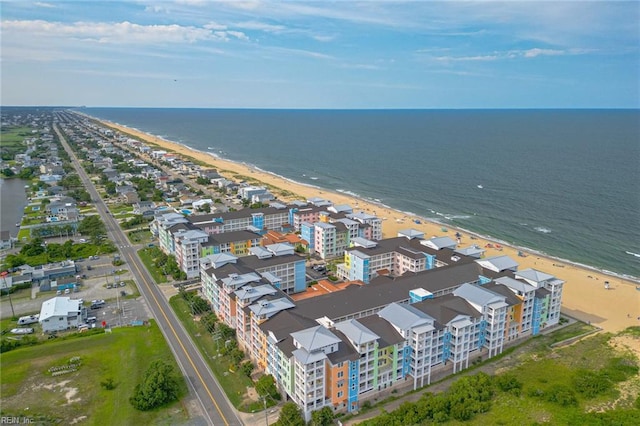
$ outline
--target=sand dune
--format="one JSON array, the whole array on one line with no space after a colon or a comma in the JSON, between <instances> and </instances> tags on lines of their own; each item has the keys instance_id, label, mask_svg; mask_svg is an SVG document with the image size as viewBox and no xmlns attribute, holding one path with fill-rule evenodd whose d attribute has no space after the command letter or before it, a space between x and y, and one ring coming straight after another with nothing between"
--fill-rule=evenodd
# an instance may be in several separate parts
<instances>
[{"instance_id":1,"label":"sand dune","mask_svg":"<svg viewBox=\"0 0 640 426\"><path fill-rule=\"evenodd\" d=\"M607 275L598 271L581 267L533 253L524 253L525 257L518 256L518 249L502 244L496 249L495 242L479 237L474 237L463 231L447 226L447 231L439 224L426 221L420 218L421 224L413 223L415 218L394 210L340 193L327 191L291 182L271 174L229 161L215 158L207 154L184 146L159 139L147 134L112 123L103 121L105 125L137 137L147 142L206 163L219 170L221 174L230 177L234 174L249 176L280 189L288 191L297 195L289 200L316 197L326 198L337 204L349 204L357 211L364 211L386 219L383 223L383 237L396 237L398 230L412 228L424 232L426 237L447 235L455 239L456 231L461 234L460 247L476 244L484 248L490 243L493 247L486 249L485 256L492 256L502 254L510 256L520 264L519 269L534 268L553 275L565 281L563 300L563 313L611 332L619 331L627 327L640 324L640 283L629 280ZM605 281L609 281L609 289L605 289Z\"/></svg>"}]
</instances>

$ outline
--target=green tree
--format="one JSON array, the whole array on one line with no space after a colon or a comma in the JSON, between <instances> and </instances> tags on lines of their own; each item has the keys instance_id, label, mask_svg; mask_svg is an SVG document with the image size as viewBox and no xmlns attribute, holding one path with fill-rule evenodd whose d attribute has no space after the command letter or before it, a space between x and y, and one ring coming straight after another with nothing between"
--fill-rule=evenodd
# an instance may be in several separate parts
<instances>
[{"instance_id":1,"label":"green tree","mask_svg":"<svg viewBox=\"0 0 640 426\"><path fill-rule=\"evenodd\" d=\"M144 374L143 381L136 386L133 394L129 401L137 410L146 411L161 406L167 403L178 399L179 391L179 383L176 377L173 366L160 360L152 362Z\"/></svg>"},{"instance_id":2,"label":"green tree","mask_svg":"<svg viewBox=\"0 0 640 426\"><path fill-rule=\"evenodd\" d=\"M245 362L240 365L240 371L249 378L255 367L253 363L249 361Z\"/></svg>"},{"instance_id":3,"label":"green tree","mask_svg":"<svg viewBox=\"0 0 640 426\"><path fill-rule=\"evenodd\" d=\"M219 321L216 325L216 331L223 340L227 340L233 338L235 335L235 330L227 325Z\"/></svg>"},{"instance_id":4,"label":"green tree","mask_svg":"<svg viewBox=\"0 0 640 426\"><path fill-rule=\"evenodd\" d=\"M293 402L286 402L282 407L278 421L273 425L278 426L305 426L306 424L301 412L297 405Z\"/></svg>"},{"instance_id":5,"label":"green tree","mask_svg":"<svg viewBox=\"0 0 640 426\"><path fill-rule=\"evenodd\" d=\"M257 393L262 397L270 397L271 399L278 400L281 398L274 379L272 375L262 375L255 383L255 388Z\"/></svg>"},{"instance_id":6,"label":"green tree","mask_svg":"<svg viewBox=\"0 0 640 426\"><path fill-rule=\"evenodd\" d=\"M15 175L15 171L14 173L10 168L5 168L0 172L3 176L7 177L11 177Z\"/></svg>"},{"instance_id":7,"label":"green tree","mask_svg":"<svg viewBox=\"0 0 640 426\"><path fill-rule=\"evenodd\" d=\"M100 235L106 235L106 230L104 224L101 220L99 216L95 215L85 217L78 226L78 230L81 234L86 235L92 237L96 237Z\"/></svg>"},{"instance_id":8,"label":"green tree","mask_svg":"<svg viewBox=\"0 0 640 426\"><path fill-rule=\"evenodd\" d=\"M31 242L24 245L20 251L20 254L31 257L32 256L37 256L45 252L45 247L43 247L43 240L40 238L34 238Z\"/></svg>"},{"instance_id":9,"label":"green tree","mask_svg":"<svg viewBox=\"0 0 640 426\"><path fill-rule=\"evenodd\" d=\"M213 333L215 330L216 323L218 322L218 318L214 312L208 312L208 313L202 316L200 320L201 324L206 328L208 332Z\"/></svg>"},{"instance_id":10,"label":"green tree","mask_svg":"<svg viewBox=\"0 0 640 426\"><path fill-rule=\"evenodd\" d=\"M311 414L311 426L329 426L333 424L334 414L330 407L326 406L321 409L313 411Z\"/></svg>"},{"instance_id":11,"label":"green tree","mask_svg":"<svg viewBox=\"0 0 640 426\"><path fill-rule=\"evenodd\" d=\"M116 194L116 184L113 182L108 181L108 182L105 183L105 190L107 194L112 195Z\"/></svg>"},{"instance_id":12,"label":"green tree","mask_svg":"<svg viewBox=\"0 0 640 426\"><path fill-rule=\"evenodd\" d=\"M17 175L18 177L22 179L29 179L33 177L35 173L35 167L24 167Z\"/></svg>"}]
</instances>

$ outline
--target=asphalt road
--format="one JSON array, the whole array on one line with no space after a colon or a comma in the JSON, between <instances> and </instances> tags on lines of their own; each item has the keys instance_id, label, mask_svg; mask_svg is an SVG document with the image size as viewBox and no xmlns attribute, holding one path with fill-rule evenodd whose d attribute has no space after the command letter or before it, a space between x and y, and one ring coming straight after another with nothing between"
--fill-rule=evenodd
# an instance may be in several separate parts
<instances>
[{"instance_id":1,"label":"asphalt road","mask_svg":"<svg viewBox=\"0 0 640 426\"><path fill-rule=\"evenodd\" d=\"M64 148L68 153L77 172L87 191L96 202L96 207L106 227L108 235L119 249L122 257L128 264L140 291L172 350L190 388L200 403L207 424L216 425L243 425L242 421L236 416L235 410L229 402L203 358L200 352L177 318L140 260L135 249L110 213L63 135L54 123L54 128Z\"/></svg>"}]
</instances>

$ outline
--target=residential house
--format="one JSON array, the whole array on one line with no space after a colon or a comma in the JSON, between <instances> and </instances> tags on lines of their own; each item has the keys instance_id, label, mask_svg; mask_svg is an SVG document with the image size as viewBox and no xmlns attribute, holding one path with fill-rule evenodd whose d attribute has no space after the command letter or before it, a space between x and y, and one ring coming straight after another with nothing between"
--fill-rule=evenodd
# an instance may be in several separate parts
<instances>
[{"instance_id":1,"label":"residential house","mask_svg":"<svg viewBox=\"0 0 640 426\"><path fill-rule=\"evenodd\" d=\"M81 301L77 299L72 299L68 297L55 297L42 303L39 319L43 332L47 333L66 330L72 328L77 328L82 322L82 308Z\"/></svg>"}]
</instances>

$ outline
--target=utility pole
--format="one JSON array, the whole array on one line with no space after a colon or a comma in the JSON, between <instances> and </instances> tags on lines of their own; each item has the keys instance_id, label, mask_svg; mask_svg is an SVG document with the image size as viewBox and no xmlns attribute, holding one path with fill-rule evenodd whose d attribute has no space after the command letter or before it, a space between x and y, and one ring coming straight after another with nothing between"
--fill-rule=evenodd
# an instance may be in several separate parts
<instances>
[{"instance_id":1,"label":"utility pole","mask_svg":"<svg viewBox=\"0 0 640 426\"><path fill-rule=\"evenodd\" d=\"M268 426L269 426L268 417L267 407L266 400L266 396L263 396L262 399L263 399L263 403L265 416L265 425Z\"/></svg>"}]
</instances>

